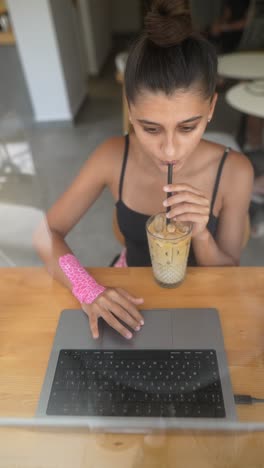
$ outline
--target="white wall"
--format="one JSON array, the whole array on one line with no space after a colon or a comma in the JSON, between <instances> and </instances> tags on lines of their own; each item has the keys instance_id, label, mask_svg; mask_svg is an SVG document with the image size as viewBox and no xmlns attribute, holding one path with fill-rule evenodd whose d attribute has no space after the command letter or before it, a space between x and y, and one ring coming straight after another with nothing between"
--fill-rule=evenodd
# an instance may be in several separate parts
<instances>
[{"instance_id":1,"label":"white wall","mask_svg":"<svg viewBox=\"0 0 264 468\"><path fill-rule=\"evenodd\" d=\"M111 0L111 28L113 33L127 33L136 32L141 29L141 17L140 0Z\"/></svg>"},{"instance_id":2,"label":"white wall","mask_svg":"<svg viewBox=\"0 0 264 468\"><path fill-rule=\"evenodd\" d=\"M89 73L93 75L98 74L108 55L111 49L111 32L110 9L110 0L79 0L80 14L87 57L88 61Z\"/></svg>"},{"instance_id":3,"label":"white wall","mask_svg":"<svg viewBox=\"0 0 264 468\"><path fill-rule=\"evenodd\" d=\"M70 0L50 0L50 3L57 41L65 83L69 100L69 104L72 115L75 115L81 104L87 92L86 79L86 72L81 41L82 40L79 29L82 28L78 21L77 11Z\"/></svg>"},{"instance_id":4,"label":"white wall","mask_svg":"<svg viewBox=\"0 0 264 468\"><path fill-rule=\"evenodd\" d=\"M72 120L73 116L85 94L85 79L78 64L78 54L72 29L72 21L69 8L64 0L51 0L52 10L49 0L7 0L9 10L16 38L16 41L30 96L36 122L67 120ZM56 13L55 24L52 16L53 12ZM60 11L57 10L60 4Z\"/></svg>"}]
</instances>

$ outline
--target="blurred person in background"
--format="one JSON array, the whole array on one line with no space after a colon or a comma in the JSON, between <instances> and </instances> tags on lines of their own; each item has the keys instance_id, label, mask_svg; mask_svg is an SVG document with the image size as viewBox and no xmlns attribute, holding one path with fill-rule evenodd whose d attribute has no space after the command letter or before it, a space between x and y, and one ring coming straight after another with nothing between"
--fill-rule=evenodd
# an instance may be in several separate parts
<instances>
[{"instance_id":1,"label":"blurred person in background","mask_svg":"<svg viewBox=\"0 0 264 468\"><path fill-rule=\"evenodd\" d=\"M223 5L223 14L210 26L208 33L208 39L212 41L216 45L219 52L222 53L230 53L238 48L243 32L248 20L248 12L250 4L250 0L224 0Z\"/></svg>"}]
</instances>

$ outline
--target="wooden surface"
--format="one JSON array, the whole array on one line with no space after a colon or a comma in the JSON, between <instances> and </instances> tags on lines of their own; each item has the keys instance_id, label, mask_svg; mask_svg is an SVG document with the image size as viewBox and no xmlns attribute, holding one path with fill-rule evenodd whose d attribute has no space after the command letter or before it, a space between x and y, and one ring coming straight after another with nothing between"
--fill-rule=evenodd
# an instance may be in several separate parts
<instances>
[{"instance_id":1,"label":"wooden surface","mask_svg":"<svg viewBox=\"0 0 264 468\"><path fill-rule=\"evenodd\" d=\"M8 31L4 32L0 31L0 45L14 45L15 43L15 38L13 32L10 27L10 29ZM4 14L8 12L6 5L6 2L2 0L0 0L0 15Z\"/></svg>"},{"instance_id":2,"label":"wooden surface","mask_svg":"<svg viewBox=\"0 0 264 468\"><path fill-rule=\"evenodd\" d=\"M116 73L116 80L121 84L122 88L122 109L123 129L123 133L125 134L129 132L129 127L130 125L128 111L128 106L126 97L125 93L124 82L124 76L120 71Z\"/></svg>"},{"instance_id":3,"label":"wooden surface","mask_svg":"<svg viewBox=\"0 0 264 468\"><path fill-rule=\"evenodd\" d=\"M0 15L6 13L7 11L6 1L2 0L0 0Z\"/></svg>"},{"instance_id":4,"label":"wooden surface","mask_svg":"<svg viewBox=\"0 0 264 468\"><path fill-rule=\"evenodd\" d=\"M91 434L80 431L73 432L61 431L5 429L0 431L1 442L0 447L0 468L263 468L263 446L264 438L262 433L236 434L210 434L204 435L192 433L163 434L159 435Z\"/></svg>"},{"instance_id":5,"label":"wooden surface","mask_svg":"<svg viewBox=\"0 0 264 468\"><path fill-rule=\"evenodd\" d=\"M5 32L0 32L0 45L14 45L15 43L15 38L13 33L12 30L9 30Z\"/></svg>"},{"instance_id":6,"label":"wooden surface","mask_svg":"<svg viewBox=\"0 0 264 468\"><path fill-rule=\"evenodd\" d=\"M150 467L216 467L263 468L264 440L263 433L236 434L216 434L178 433L158 436L89 434L80 432L5 428L0 430L0 467L11 468L19 462L24 467L44 466L48 468L67 467ZM177 289L163 289L155 285L150 268L94 268L88 269L98 281L105 285L123 287L133 294L145 297L144 308L159 307L215 307L219 310L234 393L248 393L258 397L264 397L264 268L228 268L189 268L185 282ZM13 416L30 417L34 416L60 312L65 308L78 308L78 303L67 290L57 283L41 268L1 268L0 276L0 416ZM239 421L264 422L264 405L238 407Z\"/></svg>"}]
</instances>

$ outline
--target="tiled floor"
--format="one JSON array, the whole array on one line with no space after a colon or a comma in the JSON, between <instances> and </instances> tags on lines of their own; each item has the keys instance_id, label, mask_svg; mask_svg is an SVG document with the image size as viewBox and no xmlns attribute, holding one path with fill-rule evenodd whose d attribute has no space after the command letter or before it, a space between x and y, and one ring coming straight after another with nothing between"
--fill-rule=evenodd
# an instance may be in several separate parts
<instances>
[{"instance_id":1,"label":"tiled floor","mask_svg":"<svg viewBox=\"0 0 264 468\"><path fill-rule=\"evenodd\" d=\"M0 95L0 120L1 124L0 139L0 266L29 265L37 265L41 263L31 246L31 234L36 224L44 212L67 187L93 149L102 141L109 136L122 133L122 109L120 85L115 82L113 55L109 60L100 77L91 79L88 84L89 97L75 126L52 126L38 127L30 126L31 109L22 74L14 49L6 50L2 58L7 64ZM72 249L85 265L96 266L108 265L120 248L112 233L112 214L114 203L108 192L104 192L102 196L70 234L67 239ZM239 113L228 107L224 100L224 96L220 94L216 115L208 130L235 133L239 120ZM242 265L264 265L264 236L260 239L251 239L243 253ZM12 154L11 159L7 159L3 151L5 142L13 143L8 149ZM17 95L12 94L10 87L15 87ZM14 76L13 81L9 79L10 73ZM3 93L3 88L8 91Z\"/></svg>"}]
</instances>

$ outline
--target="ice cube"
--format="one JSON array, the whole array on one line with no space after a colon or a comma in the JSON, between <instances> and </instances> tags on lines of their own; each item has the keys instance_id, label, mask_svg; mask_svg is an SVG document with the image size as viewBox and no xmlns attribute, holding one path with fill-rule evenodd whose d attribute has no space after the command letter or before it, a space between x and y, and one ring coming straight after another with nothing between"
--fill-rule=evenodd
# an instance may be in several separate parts
<instances>
[{"instance_id":1,"label":"ice cube","mask_svg":"<svg viewBox=\"0 0 264 468\"><path fill-rule=\"evenodd\" d=\"M159 233L163 231L164 227L164 216L162 215L157 215L154 220L153 226L154 228L154 232Z\"/></svg>"},{"instance_id":2,"label":"ice cube","mask_svg":"<svg viewBox=\"0 0 264 468\"><path fill-rule=\"evenodd\" d=\"M179 233L184 234L186 234L187 233L189 229L187 225L183 223L179 222L177 225L177 229Z\"/></svg>"},{"instance_id":3,"label":"ice cube","mask_svg":"<svg viewBox=\"0 0 264 468\"><path fill-rule=\"evenodd\" d=\"M169 223L166 227L168 233L175 233L176 229L176 227L173 223Z\"/></svg>"}]
</instances>

